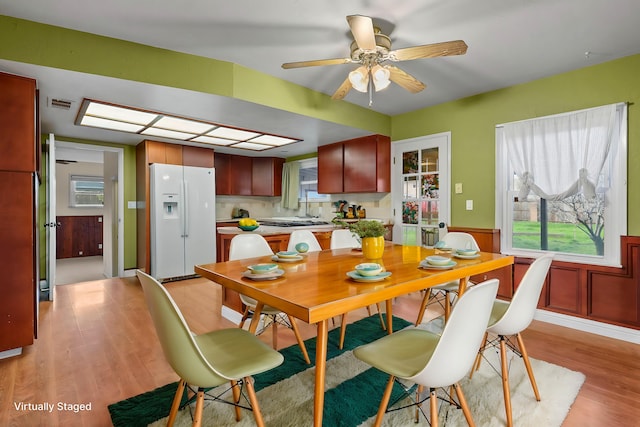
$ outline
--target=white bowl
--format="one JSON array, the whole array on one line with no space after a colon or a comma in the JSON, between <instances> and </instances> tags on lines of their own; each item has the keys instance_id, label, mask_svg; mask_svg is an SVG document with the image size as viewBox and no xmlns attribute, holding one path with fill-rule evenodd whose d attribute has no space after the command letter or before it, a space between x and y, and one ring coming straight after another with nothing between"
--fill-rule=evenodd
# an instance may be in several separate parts
<instances>
[{"instance_id":1,"label":"white bowl","mask_svg":"<svg viewBox=\"0 0 640 427\"><path fill-rule=\"evenodd\" d=\"M475 255L478 251L474 249L458 249L457 248L456 253L463 256L471 256Z\"/></svg>"},{"instance_id":2,"label":"white bowl","mask_svg":"<svg viewBox=\"0 0 640 427\"><path fill-rule=\"evenodd\" d=\"M355 268L358 274L362 276L367 276L367 277L379 275L382 271L382 265L375 263L361 263L363 264L358 264Z\"/></svg>"},{"instance_id":3,"label":"white bowl","mask_svg":"<svg viewBox=\"0 0 640 427\"><path fill-rule=\"evenodd\" d=\"M278 267L278 265L274 263L263 263L259 264L256 264L248 266L248 268L252 273L257 274L262 274L269 273L275 271Z\"/></svg>"},{"instance_id":4,"label":"white bowl","mask_svg":"<svg viewBox=\"0 0 640 427\"><path fill-rule=\"evenodd\" d=\"M439 256L429 256L425 259L428 264L430 264L436 266L441 266L448 265L451 261L451 259L447 257Z\"/></svg>"},{"instance_id":5,"label":"white bowl","mask_svg":"<svg viewBox=\"0 0 640 427\"><path fill-rule=\"evenodd\" d=\"M294 258L299 257L299 253L296 251L281 251L276 253L276 255L280 258Z\"/></svg>"}]
</instances>

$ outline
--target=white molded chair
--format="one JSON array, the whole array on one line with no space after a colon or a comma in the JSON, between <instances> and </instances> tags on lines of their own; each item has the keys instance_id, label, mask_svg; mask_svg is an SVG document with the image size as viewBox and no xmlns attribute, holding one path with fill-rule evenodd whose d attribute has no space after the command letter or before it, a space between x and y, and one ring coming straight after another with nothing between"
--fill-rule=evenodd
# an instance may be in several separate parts
<instances>
[{"instance_id":1,"label":"white molded chair","mask_svg":"<svg viewBox=\"0 0 640 427\"><path fill-rule=\"evenodd\" d=\"M294 230L291 234L289 240L288 247L288 251L294 251L296 250L295 246L299 243L307 243L309 247L308 251L311 252L321 251L322 249L316 237L311 231L307 230Z\"/></svg>"},{"instance_id":2,"label":"white molded chair","mask_svg":"<svg viewBox=\"0 0 640 427\"><path fill-rule=\"evenodd\" d=\"M351 231L347 229L332 230L330 242L330 249L353 248L361 248L361 243ZM346 313L341 316L341 329L339 343L339 348L342 349L344 344L344 340L346 333ZM386 326L382 314L380 305L378 302L376 305L383 330L386 330ZM371 310L369 306L366 307L369 316L371 316Z\"/></svg>"},{"instance_id":3,"label":"white molded chair","mask_svg":"<svg viewBox=\"0 0 640 427\"><path fill-rule=\"evenodd\" d=\"M235 328L218 330L199 335L193 335L179 309L166 289L154 278L138 270L136 274L141 283L147 305L166 359L181 379L173 400L167 424L173 426L181 401L185 387L195 388L196 406L193 418L193 426L200 426L202 422L202 414L206 389L215 387L230 381L233 401L224 400L218 396L213 400L222 400L235 406L236 421L240 420L240 403L242 384L246 387L256 423L259 427L264 425L251 377L281 365L284 359L280 353L270 348L247 331Z\"/></svg>"},{"instance_id":4,"label":"white molded chair","mask_svg":"<svg viewBox=\"0 0 640 427\"><path fill-rule=\"evenodd\" d=\"M508 366L507 359L507 346L514 352L522 357L537 401L540 401L540 396L524 343L521 334L530 324L533 319L537 305L545 280L553 259L553 254L539 257L530 265L516 290L511 301L496 300L493 304L489 325L482 346L477 355L474 370L479 369L484 350L489 346L499 346L501 358L501 370L505 408L508 427L513 425L511 408ZM498 335L496 339L488 341L488 334ZM509 338L515 337L517 341L517 346Z\"/></svg>"},{"instance_id":5,"label":"white molded chair","mask_svg":"<svg viewBox=\"0 0 640 427\"><path fill-rule=\"evenodd\" d=\"M449 316L451 307L451 293L457 293L459 286L459 281L456 280L426 289L415 324L418 325L422 322L425 310L428 304L436 301L440 294L444 294L443 305L446 320ZM462 232L448 232L439 240L445 242L447 248L451 248L452 254L457 249L472 249L480 251L479 246L471 234Z\"/></svg>"},{"instance_id":6,"label":"white molded chair","mask_svg":"<svg viewBox=\"0 0 640 427\"><path fill-rule=\"evenodd\" d=\"M458 383L469 371L472 366L490 316L492 304L496 297L498 286L498 279L492 279L475 286L463 294L458 300L441 334L414 327L401 330L370 343L357 348L353 352L357 358L390 375L387 385L383 394L374 426L380 426L387 407L395 380L402 380L418 384L414 406L417 405L415 422L418 422L420 406L425 400L430 399L430 426L438 426L437 399L447 400L461 408L469 425L475 426L463 393ZM436 389L453 386L458 402L453 401L453 393L444 397L437 397ZM428 397L421 398L421 393L425 387L429 389Z\"/></svg>"},{"instance_id":7,"label":"white molded chair","mask_svg":"<svg viewBox=\"0 0 640 427\"><path fill-rule=\"evenodd\" d=\"M330 242L330 249L351 248L361 248L361 242L357 238L350 230L346 229L340 229L332 231Z\"/></svg>"},{"instance_id":8,"label":"white molded chair","mask_svg":"<svg viewBox=\"0 0 640 427\"><path fill-rule=\"evenodd\" d=\"M261 235L255 234L239 234L231 239L229 254L229 261L234 260L272 255L274 254L267 241ZM301 337L294 318L281 312L275 308L265 305L262 310L262 314L271 321L272 331L272 345L275 350L277 347L277 327L278 323L282 324L292 329L303 354L305 361L310 365L310 360L304 342ZM254 299L241 294L240 298L245 308L239 327L243 328L245 322L250 314L254 312L258 302ZM288 322L284 320L285 316ZM254 319L255 322L260 319Z\"/></svg>"}]
</instances>

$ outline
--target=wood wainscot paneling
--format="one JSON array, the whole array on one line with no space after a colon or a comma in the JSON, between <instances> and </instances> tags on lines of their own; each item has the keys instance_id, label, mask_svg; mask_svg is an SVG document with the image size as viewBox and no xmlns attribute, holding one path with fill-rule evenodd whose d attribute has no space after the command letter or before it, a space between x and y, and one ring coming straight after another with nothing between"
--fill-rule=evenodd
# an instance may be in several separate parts
<instances>
[{"instance_id":1,"label":"wood wainscot paneling","mask_svg":"<svg viewBox=\"0 0 640 427\"><path fill-rule=\"evenodd\" d=\"M56 259L76 257L103 255L103 218L100 214L95 216L57 216L56 219L59 224L56 234Z\"/></svg>"}]
</instances>

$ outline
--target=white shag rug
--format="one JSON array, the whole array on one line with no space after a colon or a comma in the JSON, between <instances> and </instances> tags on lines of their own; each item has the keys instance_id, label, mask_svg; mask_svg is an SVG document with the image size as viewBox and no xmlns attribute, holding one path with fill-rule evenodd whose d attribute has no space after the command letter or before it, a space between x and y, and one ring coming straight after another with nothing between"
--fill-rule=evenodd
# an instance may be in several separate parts
<instances>
[{"instance_id":1,"label":"white shag rug","mask_svg":"<svg viewBox=\"0 0 640 427\"><path fill-rule=\"evenodd\" d=\"M522 360L510 352L510 384L514 425L520 427L561 426L586 377L581 373L535 359L530 359L541 397L541 402L536 401ZM267 426L280 427L300 427L312 425L314 368L311 368L257 392L262 413ZM484 359L480 369L471 380L466 378L460 383L477 426L494 427L506 425L501 378ZM355 358L350 351L327 362L326 391L371 368ZM243 411L243 419L236 423L232 406L208 401L204 409L203 426L255 426L252 412ZM467 426L462 410L440 402L439 421L442 426ZM414 419L415 407L386 414L383 426L415 426ZM190 411L185 409L179 412L175 426L190 426L192 421ZM484 354L499 372L499 353L494 349L488 349ZM374 400L377 408L383 392L383 385L375 395L366 397ZM356 393L344 394L343 399L361 399L366 398ZM371 426L375 418L373 413L371 417L359 426ZM150 425L156 427L166 426L166 418ZM421 416L419 425L428 426L427 420ZM428 415L429 408L427 400L422 406ZM324 425L340 425L335 422L329 424Z\"/></svg>"}]
</instances>

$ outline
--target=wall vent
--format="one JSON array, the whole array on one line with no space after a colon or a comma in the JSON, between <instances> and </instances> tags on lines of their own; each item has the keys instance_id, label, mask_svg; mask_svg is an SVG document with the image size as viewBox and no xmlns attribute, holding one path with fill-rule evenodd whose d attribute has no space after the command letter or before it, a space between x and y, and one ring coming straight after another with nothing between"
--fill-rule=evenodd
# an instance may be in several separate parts
<instances>
[{"instance_id":1,"label":"wall vent","mask_svg":"<svg viewBox=\"0 0 640 427\"><path fill-rule=\"evenodd\" d=\"M50 98L49 100L49 104L51 107L58 108L66 110L70 110L72 102L72 101L62 99Z\"/></svg>"}]
</instances>

